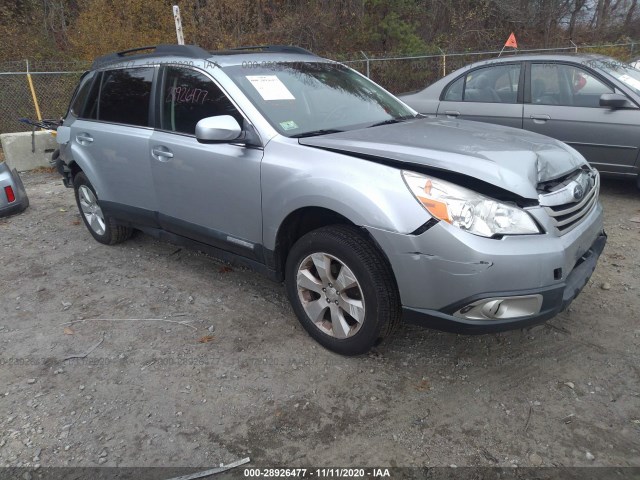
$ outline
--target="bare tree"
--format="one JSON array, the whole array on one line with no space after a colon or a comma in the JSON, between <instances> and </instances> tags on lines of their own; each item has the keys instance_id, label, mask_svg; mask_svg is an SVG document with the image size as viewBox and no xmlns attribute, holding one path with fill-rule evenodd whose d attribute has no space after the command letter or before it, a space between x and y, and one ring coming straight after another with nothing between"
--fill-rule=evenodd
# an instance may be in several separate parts
<instances>
[{"instance_id":1,"label":"bare tree","mask_svg":"<svg viewBox=\"0 0 640 480\"><path fill-rule=\"evenodd\" d=\"M574 38L574 35L576 24L585 6L586 0L574 0L571 11L568 30L569 38L572 39Z\"/></svg>"},{"instance_id":2,"label":"bare tree","mask_svg":"<svg viewBox=\"0 0 640 480\"><path fill-rule=\"evenodd\" d=\"M624 28L628 30L634 18L634 16L637 6L637 0L631 0L630 5L625 18L624 24Z\"/></svg>"}]
</instances>

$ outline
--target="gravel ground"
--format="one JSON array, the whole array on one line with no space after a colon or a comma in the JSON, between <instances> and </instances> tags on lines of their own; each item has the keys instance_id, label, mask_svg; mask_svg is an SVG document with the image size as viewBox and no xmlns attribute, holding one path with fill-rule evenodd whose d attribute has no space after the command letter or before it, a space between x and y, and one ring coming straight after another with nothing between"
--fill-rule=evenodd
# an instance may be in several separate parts
<instances>
[{"instance_id":1,"label":"gravel ground","mask_svg":"<svg viewBox=\"0 0 640 480\"><path fill-rule=\"evenodd\" d=\"M249 456L253 466L381 466L640 466L640 284L640 195L631 183L605 181L602 192L609 242L593 278L569 310L540 327L472 338L404 326L392 342L364 357L342 358L319 347L300 327L287 302L283 287L251 272L226 266L213 258L139 235L116 247L101 246L91 238L77 214L72 191L65 189L56 173L40 172L22 175L32 204L23 214L0 221L0 466L211 466Z\"/></svg>"}]
</instances>

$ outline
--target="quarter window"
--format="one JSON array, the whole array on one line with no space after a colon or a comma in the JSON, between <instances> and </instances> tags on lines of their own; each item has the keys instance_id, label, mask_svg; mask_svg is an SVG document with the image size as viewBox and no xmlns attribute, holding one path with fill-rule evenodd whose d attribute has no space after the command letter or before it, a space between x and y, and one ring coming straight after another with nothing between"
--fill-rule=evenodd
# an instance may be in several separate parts
<instances>
[{"instance_id":1,"label":"quarter window","mask_svg":"<svg viewBox=\"0 0 640 480\"><path fill-rule=\"evenodd\" d=\"M87 74L83 80L71 105L70 109L70 113L78 118L82 114L82 110L88 96L90 88L92 83L93 75Z\"/></svg>"},{"instance_id":2,"label":"quarter window","mask_svg":"<svg viewBox=\"0 0 640 480\"><path fill-rule=\"evenodd\" d=\"M209 78L203 74L193 69L174 67L167 67L161 101L161 129L169 131L194 135L197 122L204 118L221 115L231 115L242 125L243 117L220 88Z\"/></svg>"},{"instance_id":3,"label":"quarter window","mask_svg":"<svg viewBox=\"0 0 640 480\"><path fill-rule=\"evenodd\" d=\"M445 101L462 101L463 97L463 92L465 76L459 78L453 83L449 87L446 92L444 98Z\"/></svg>"},{"instance_id":4,"label":"quarter window","mask_svg":"<svg viewBox=\"0 0 640 480\"><path fill-rule=\"evenodd\" d=\"M98 108L99 102L100 84L101 86L103 72L98 72L88 95L88 98L84 107L84 109L80 114L80 118L83 118L97 120Z\"/></svg>"}]
</instances>

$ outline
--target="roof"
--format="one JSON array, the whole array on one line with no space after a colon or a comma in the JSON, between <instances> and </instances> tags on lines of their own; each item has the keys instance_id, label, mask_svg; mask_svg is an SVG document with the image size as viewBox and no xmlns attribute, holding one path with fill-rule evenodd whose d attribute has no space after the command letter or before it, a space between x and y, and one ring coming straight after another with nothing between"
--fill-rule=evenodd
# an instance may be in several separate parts
<instances>
[{"instance_id":1,"label":"roof","mask_svg":"<svg viewBox=\"0 0 640 480\"><path fill-rule=\"evenodd\" d=\"M130 49L105 55L97 58L91 66L92 70L115 64L140 60L154 60L161 56L165 58L172 57L207 60L212 59L216 64L220 60L227 59L224 63L232 64L256 60L264 61L264 54L270 55L269 60L277 60L288 59L292 56L299 57L317 57L311 52L300 47L285 45L269 45L247 46L218 51L208 51L196 45L162 44L164 45L147 46Z\"/></svg>"},{"instance_id":2,"label":"roof","mask_svg":"<svg viewBox=\"0 0 640 480\"><path fill-rule=\"evenodd\" d=\"M542 60L549 61L569 61L573 62L603 60L609 58L599 54L569 53L532 53L530 54L518 54L492 58L484 60L480 60L469 65L475 65L485 63L500 63L518 61L538 61Z\"/></svg>"}]
</instances>

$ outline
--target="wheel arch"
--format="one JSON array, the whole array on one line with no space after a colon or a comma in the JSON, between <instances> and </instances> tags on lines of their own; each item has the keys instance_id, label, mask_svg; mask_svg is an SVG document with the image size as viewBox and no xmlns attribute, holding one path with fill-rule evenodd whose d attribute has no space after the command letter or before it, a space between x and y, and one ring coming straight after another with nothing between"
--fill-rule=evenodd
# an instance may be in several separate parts
<instances>
[{"instance_id":1,"label":"wheel arch","mask_svg":"<svg viewBox=\"0 0 640 480\"><path fill-rule=\"evenodd\" d=\"M329 208L313 206L309 206L296 209L287 215L279 226L275 240L275 247L273 251L269 251L266 255L267 266L275 271L279 280L284 280L285 265L289 252L296 241L306 234L314 230L332 225L348 225L358 228L364 237L368 239L384 258L388 265L391 265L387 255L378 243L364 226L358 224L347 217Z\"/></svg>"},{"instance_id":2,"label":"wheel arch","mask_svg":"<svg viewBox=\"0 0 640 480\"><path fill-rule=\"evenodd\" d=\"M103 182L100 177L96 172L90 160L81 149L75 148L74 144L65 152L61 152L62 158L66 160L67 168L71 170L71 180L73 181L78 172L83 172L97 193L99 198L103 192Z\"/></svg>"},{"instance_id":3,"label":"wheel arch","mask_svg":"<svg viewBox=\"0 0 640 480\"><path fill-rule=\"evenodd\" d=\"M79 172L83 172L83 170L78 163L74 160L73 160L69 163L68 168L70 169L71 173L71 179L72 181Z\"/></svg>"}]
</instances>

